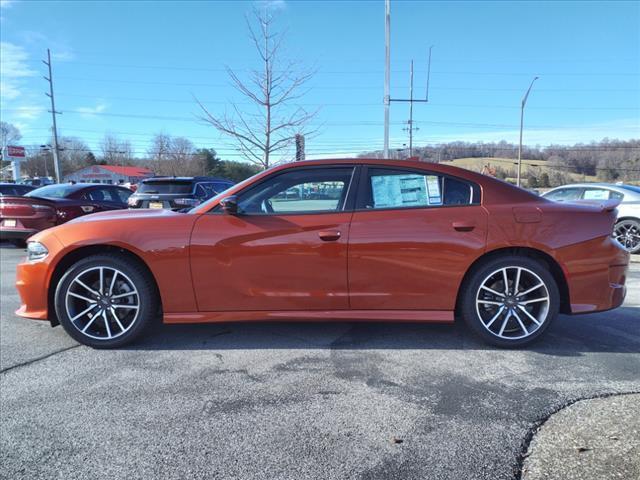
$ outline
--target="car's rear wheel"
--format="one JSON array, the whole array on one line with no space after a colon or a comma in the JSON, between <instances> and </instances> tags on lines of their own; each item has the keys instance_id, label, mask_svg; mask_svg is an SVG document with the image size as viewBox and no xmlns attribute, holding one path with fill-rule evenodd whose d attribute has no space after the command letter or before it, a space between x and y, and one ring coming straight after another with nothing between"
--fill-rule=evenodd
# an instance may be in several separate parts
<instances>
[{"instance_id":1,"label":"car's rear wheel","mask_svg":"<svg viewBox=\"0 0 640 480\"><path fill-rule=\"evenodd\" d=\"M540 337L558 316L560 301L558 286L554 278L542 262L526 257L509 256L493 259L484 263L474 270L465 284L460 306L462 315L468 326L488 343L502 347L517 347L529 344Z\"/></svg>"},{"instance_id":2,"label":"car's rear wheel","mask_svg":"<svg viewBox=\"0 0 640 480\"><path fill-rule=\"evenodd\" d=\"M614 227L614 236L623 247L629 252L633 254L640 253L640 221L633 219L624 219L617 222Z\"/></svg>"},{"instance_id":3,"label":"car's rear wheel","mask_svg":"<svg viewBox=\"0 0 640 480\"><path fill-rule=\"evenodd\" d=\"M68 334L81 343L97 348L115 348L129 343L139 336L152 321L158 310L158 297L153 281L145 269L136 262L115 254L100 254L87 257L73 264L60 281L55 292L55 309L59 321Z\"/></svg>"}]
</instances>

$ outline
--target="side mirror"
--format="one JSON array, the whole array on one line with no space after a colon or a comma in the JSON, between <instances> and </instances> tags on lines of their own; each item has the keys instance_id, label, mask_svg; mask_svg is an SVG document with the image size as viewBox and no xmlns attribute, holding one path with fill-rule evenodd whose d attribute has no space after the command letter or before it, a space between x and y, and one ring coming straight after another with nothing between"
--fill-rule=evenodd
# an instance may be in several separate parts
<instances>
[{"instance_id":1,"label":"side mirror","mask_svg":"<svg viewBox=\"0 0 640 480\"><path fill-rule=\"evenodd\" d=\"M220 203L224 212L231 215L237 215L238 211L237 196L232 195L222 199Z\"/></svg>"}]
</instances>

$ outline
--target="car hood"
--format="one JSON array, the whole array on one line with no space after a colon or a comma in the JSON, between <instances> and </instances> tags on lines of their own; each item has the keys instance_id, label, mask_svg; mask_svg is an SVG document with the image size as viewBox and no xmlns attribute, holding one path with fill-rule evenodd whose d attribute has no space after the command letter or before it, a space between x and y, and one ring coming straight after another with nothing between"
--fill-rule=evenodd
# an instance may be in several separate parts
<instances>
[{"instance_id":1,"label":"car hood","mask_svg":"<svg viewBox=\"0 0 640 480\"><path fill-rule=\"evenodd\" d=\"M134 209L128 210L115 210L96 213L75 218L67 223L75 223L98 222L116 220L134 220L165 217L172 217L185 215L185 213L180 213L169 210L159 209Z\"/></svg>"}]
</instances>

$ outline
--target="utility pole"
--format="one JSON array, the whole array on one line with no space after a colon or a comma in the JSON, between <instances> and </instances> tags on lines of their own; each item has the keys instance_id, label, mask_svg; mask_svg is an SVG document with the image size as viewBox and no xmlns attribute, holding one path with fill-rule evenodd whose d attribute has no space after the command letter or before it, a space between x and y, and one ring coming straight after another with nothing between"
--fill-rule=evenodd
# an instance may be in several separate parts
<instances>
[{"instance_id":1,"label":"utility pole","mask_svg":"<svg viewBox=\"0 0 640 480\"><path fill-rule=\"evenodd\" d=\"M414 130L418 130L419 128L413 126L413 101L414 103L413 94L413 75L414 71L413 66L413 60L411 60L410 73L410 83L409 114L408 127L403 130L410 132L409 133L409 157L413 157L413 134Z\"/></svg>"},{"instance_id":2,"label":"utility pole","mask_svg":"<svg viewBox=\"0 0 640 480\"><path fill-rule=\"evenodd\" d=\"M55 106L53 86L52 70L50 50L47 48L47 61L43 60L43 62L48 68L49 77L44 76L43 78L49 82L49 93L44 93L51 99L51 110L53 123L52 127L53 145L53 156L56 180L57 184L61 182L59 162L58 154L59 152L57 132L56 115L62 113L56 111Z\"/></svg>"},{"instance_id":3,"label":"utility pole","mask_svg":"<svg viewBox=\"0 0 640 480\"><path fill-rule=\"evenodd\" d=\"M539 77L535 76L532 81L530 85L523 98L521 104L520 132L519 138L518 159L517 166L518 164L517 173L517 186L520 187L521 185L521 176L522 164L521 164L523 137L523 129L524 109L530 92L534 83Z\"/></svg>"},{"instance_id":4,"label":"utility pole","mask_svg":"<svg viewBox=\"0 0 640 480\"><path fill-rule=\"evenodd\" d=\"M390 0L385 0L385 70L384 93L384 158L389 158L389 132L390 110Z\"/></svg>"},{"instance_id":5,"label":"utility pole","mask_svg":"<svg viewBox=\"0 0 640 480\"><path fill-rule=\"evenodd\" d=\"M409 113L408 127L403 130L410 132L409 133L409 156L413 156L413 132L419 129L413 126L413 102L422 103L428 103L429 99L428 97L430 77L431 56L433 47L431 46L429 50L426 90L425 97L424 99L414 99L413 94L413 75L414 71L413 66L413 60L411 60L410 69L410 81L409 86L410 94L408 99L398 99L390 98L388 102L408 102L410 106Z\"/></svg>"},{"instance_id":6,"label":"utility pole","mask_svg":"<svg viewBox=\"0 0 640 480\"><path fill-rule=\"evenodd\" d=\"M301 161L305 160L305 139L304 135L299 134L295 134L295 145L296 149L295 160L297 161Z\"/></svg>"}]
</instances>

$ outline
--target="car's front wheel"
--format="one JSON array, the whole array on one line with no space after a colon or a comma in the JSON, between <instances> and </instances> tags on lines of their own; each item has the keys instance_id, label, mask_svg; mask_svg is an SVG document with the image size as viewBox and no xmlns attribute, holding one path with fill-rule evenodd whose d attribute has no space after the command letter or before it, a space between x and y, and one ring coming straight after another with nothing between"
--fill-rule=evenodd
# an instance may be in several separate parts
<instances>
[{"instance_id":1,"label":"car's front wheel","mask_svg":"<svg viewBox=\"0 0 640 480\"><path fill-rule=\"evenodd\" d=\"M465 283L460 306L461 313L468 326L488 343L502 347L519 347L530 343L542 335L559 314L560 297L557 283L546 267L541 262L527 257L506 256L501 258L495 258L483 264L473 272Z\"/></svg>"},{"instance_id":2,"label":"car's front wheel","mask_svg":"<svg viewBox=\"0 0 640 480\"><path fill-rule=\"evenodd\" d=\"M87 257L72 265L59 282L55 294L55 309L59 321L68 334L81 343L96 348L113 348L127 344L139 336L152 321L158 310L158 297L153 281L146 270L135 262L116 254L99 254Z\"/></svg>"}]
</instances>

